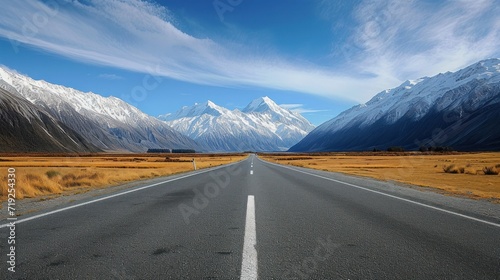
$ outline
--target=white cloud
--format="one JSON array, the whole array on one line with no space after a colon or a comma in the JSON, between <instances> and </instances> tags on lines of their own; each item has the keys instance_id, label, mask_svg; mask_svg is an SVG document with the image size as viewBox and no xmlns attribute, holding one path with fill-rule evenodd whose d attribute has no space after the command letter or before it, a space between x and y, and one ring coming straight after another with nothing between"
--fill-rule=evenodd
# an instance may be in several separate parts
<instances>
[{"instance_id":1,"label":"white cloud","mask_svg":"<svg viewBox=\"0 0 500 280\"><path fill-rule=\"evenodd\" d=\"M46 5L40 2L25 0L11 2L0 9L0 36L11 39L13 46L19 42L88 63L110 66L149 74L154 69L153 74L200 84L226 86L254 86L273 89L288 90L359 101L362 95L372 92L374 88L384 87L390 85L385 81L378 81L372 77L360 84L358 79L345 76L328 69L286 61L282 58L253 55L243 46L239 49L229 49L209 39L199 39L182 32L173 25L167 9L150 3L137 0L126 1L122 0L99 1L95 0L83 2L68 0L66 4Z\"/></svg>"},{"instance_id":2,"label":"white cloud","mask_svg":"<svg viewBox=\"0 0 500 280\"><path fill-rule=\"evenodd\" d=\"M355 14L358 24L354 34L347 46L359 51L350 53L351 66L368 72L385 79L398 80L414 79L424 76L431 76L442 72L458 70L482 59L500 56L500 6L496 0L451 0L439 2L384 0L365 0L357 7Z\"/></svg>"},{"instance_id":3,"label":"white cloud","mask_svg":"<svg viewBox=\"0 0 500 280\"><path fill-rule=\"evenodd\" d=\"M292 109L299 108L304 106L304 104L279 104L279 106L284 108L292 110Z\"/></svg>"},{"instance_id":4,"label":"white cloud","mask_svg":"<svg viewBox=\"0 0 500 280\"><path fill-rule=\"evenodd\" d=\"M314 113L327 111L328 110L324 110L310 109L304 108L304 104L280 104L279 106L289 110L300 114L309 113Z\"/></svg>"},{"instance_id":5,"label":"white cloud","mask_svg":"<svg viewBox=\"0 0 500 280\"><path fill-rule=\"evenodd\" d=\"M359 24L347 47L353 49L348 74L319 66L286 60L275 55L255 54L244 46L233 45L229 48L210 39L196 38L177 29L173 17L168 9L145 1L136 0L82 1L72 0L43 2L26 0L18 0L2 6L0 13L0 36L10 39L15 50L17 41L80 61L157 75L199 84L225 86L252 86L308 93L363 102L380 90L396 86L403 80L455 69L487 57L499 55L500 29L499 9L493 0L458 0L430 6L422 1L377 0L365 0L355 12ZM355 76L353 72L362 73Z\"/></svg>"},{"instance_id":6,"label":"white cloud","mask_svg":"<svg viewBox=\"0 0 500 280\"><path fill-rule=\"evenodd\" d=\"M104 73L105 74L101 74L100 73L99 78L110 80L120 80L124 79L124 78L118 75L114 74L110 74Z\"/></svg>"}]
</instances>

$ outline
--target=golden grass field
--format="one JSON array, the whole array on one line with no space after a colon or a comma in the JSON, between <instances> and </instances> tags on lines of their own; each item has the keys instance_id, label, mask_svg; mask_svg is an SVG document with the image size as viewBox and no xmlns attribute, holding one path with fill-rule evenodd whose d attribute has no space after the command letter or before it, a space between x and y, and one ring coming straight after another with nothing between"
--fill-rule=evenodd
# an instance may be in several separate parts
<instances>
[{"instance_id":1,"label":"golden grass field","mask_svg":"<svg viewBox=\"0 0 500 280\"><path fill-rule=\"evenodd\" d=\"M16 168L16 199L30 198L54 194L70 194L85 192L92 189L103 188L137 180L151 178L179 173L193 170L192 158L195 159L197 169L217 166L244 159L248 155L240 154L126 154L121 155L113 154L71 155L26 155L0 154L0 166L1 192L0 201L5 201L7 197L7 180L8 168Z\"/></svg>"},{"instance_id":2,"label":"golden grass field","mask_svg":"<svg viewBox=\"0 0 500 280\"><path fill-rule=\"evenodd\" d=\"M495 173L500 172L500 153L450 153L446 154L416 153L330 153L326 154L302 154L298 155L284 154L278 155L266 154L260 155L263 159L279 163L328 171L332 171L390 181L395 181L420 186L434 188L452 194L464 195L473 198L481 198L490 199L496 203L500 203L500 175L485 175L483 168L488 168ZM448 173L443 169L447 169Z\"/></svg>"}]
</instances>

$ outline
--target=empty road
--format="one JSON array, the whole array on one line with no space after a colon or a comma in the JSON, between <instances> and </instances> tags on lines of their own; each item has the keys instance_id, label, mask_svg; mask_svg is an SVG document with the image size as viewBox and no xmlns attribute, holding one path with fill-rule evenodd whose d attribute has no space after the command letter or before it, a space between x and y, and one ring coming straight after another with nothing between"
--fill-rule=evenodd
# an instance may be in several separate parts
<instances>
[{"instance_id":1,"label":"empty road","mask_svg":"<svg viewBox=\"0 0 500 280\"><path fill-rule=\"evenodd\" d=\"M443 205L384 187L379 182L364 180L357 183L347 182L343 176L331 173L278 165L263 161L252 155L244 161L226 166L168 177L163 182L137 187L111 195L75 202L71 205L20 217L15 226L15 272L8 271L9 237L10 231L7 221L3 221L0 229L1 273L7 279L473 279L500 279L500 222L494 217L488 217Z\"/></svg>"}]
</instances>

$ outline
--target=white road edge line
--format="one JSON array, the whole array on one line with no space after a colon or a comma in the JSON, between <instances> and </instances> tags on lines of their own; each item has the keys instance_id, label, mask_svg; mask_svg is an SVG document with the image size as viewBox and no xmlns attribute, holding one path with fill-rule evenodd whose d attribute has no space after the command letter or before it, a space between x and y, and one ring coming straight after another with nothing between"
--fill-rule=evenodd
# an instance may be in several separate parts
<instances>
[{"instance_id":1,"label":"white road edge line","mask_svg":"<svg viewBox=\"0 0 500 280\"><path fill-rule=\"evenodd\" d=\"M277 166L288 169L305 174L331 181L339 183L356 188L375 193L403 201L421 206L439 211L458 216L464 218L490 225L500 228L500 224L495 223L463 214L444 209L408 199L378 191L356 185L323 176L311 173L296 169L290 167L269 162L265 162L265 163Z\"/></svg>"},{"instance_id":2,"label":"white road edge line","mask_svg":"<svg viewBox=\"0 0 500 280\"><path fill-rule=\"evenodd\" d=\"M139 191L153 187L163 184L175 181L197 175L205 173L222 168L236 164L241 162L236 162L230 164L208 169L198 172L171 179L153 184L138 188L118 193L103 197L93 200L78 204L62 208L33 216L15 221L14 223L17 224L35 219L54 214L60 212L79 207L101 201L116 197L127 194ZM9 223L0 225L0 229L12 225Z\"/></svg>"},{"instance_id":3,"label":"white road edge line","mask_svg":"<svg viewBox=\"0 0 500 280\"><path fill-rule=\"evenodd\" d=\"M255 209L255 201L253 195L248 196L246 218L243 251L242 258L241 275L240 279L245 280L253 280L258 278L258 264L256 247L257 243L256 236Z\"/></svg>"}]
</instances>

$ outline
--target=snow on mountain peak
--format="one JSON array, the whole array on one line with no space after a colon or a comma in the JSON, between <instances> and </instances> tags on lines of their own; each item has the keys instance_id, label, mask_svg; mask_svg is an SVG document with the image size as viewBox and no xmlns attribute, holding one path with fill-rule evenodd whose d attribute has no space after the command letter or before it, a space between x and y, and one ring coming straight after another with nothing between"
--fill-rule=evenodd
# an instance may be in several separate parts
<instances>
[{"instance_id":1,"label":"snow on mountain peak","mask_svg":"<svg viewBox=\"0 0 500 280\"><path fill-rule=\"evenodd\" d=\"M491 59L486 59L478 62L477 64L478 64L488 69L489 68L493 68L497 70L497 72L500 68L500 59L496 58L489 58Z\"/></svg>"},{"instance_id":2,"label":"snow on mountain peak","mask_svg":"<svg viewBox=\"0 0 500 280\"><path fill-rule=\"evenodd\" d=\"M188 148L203 149L197 143L176 131L163 122L142 112L137 108L116 97L106 97L90 92L82 92L75 89L53 84L44 81L34 80L9 69L0 66L0 87L33 103L36 107L41 108L53 117L78 133L87 141L104 150L124 150L142 152L149 148L167 147L172 148Z\"/></svg>"},{"instance_id":3,"label":"snow on mountain peak","mask_svg":"<svg viewBox=\"0 0 500 280\"><path fill-rule=\"evenodd\" d=\"M159 118L163 120L168 121L184 118L189 118L199 116L206 114L214 116L219 116L222 114L227 113L228 110L215 104L215 103L209 100L204 103L196 103L192 106L184 106L176 112L172 114L168 114L159 116Z\"/></svg>"},{"instance_id":4,"label":"snow on mountain peak","mask_svg":"<svg viewBox=\"0 0 500 280\"><path fill-rule=\"evenodd\" d=\"M478 79L489 79L494 75L500 73L500 59L489 59L480 61L470 66L455 73L457 83L458 82L463 80Z\"/></svg>"},{"instance_id":5,"label":"snow on mountain peak","mask_svg":"<svg viewBox=\"0 0 500 280\"><path fill-rule=\"evenodd\" d=\"M500 59L488 59L473 64L455 72L447 72L413 81L406 81L396 88L382 91L364 105L357 105L319 126L289 151L318 151L363 150L378 149L382 147L399 146L412 149L422 146L442 145L467 150L499 150L498 137L500 131L496 125L500 104Z\"/></svg>"},{"instance_id":6,"label":"snow on mountain peak","mask_svg":"<svg viewBox=\"0 0 500 280\"><path fill-rule=\"evenodd\" d=\"M65 103L70 105L78 112L86 115L102 116L110 117L121 122L136 122L140 120L146 120L150 117L138 109L118 98L114 97L106 97L90 92L82 92L75 89L59 85L52 84L42 80L35 80L29 77L20 74L14 71L0 67L0 79L11 85L22 95L27 99L33 102L42 103L49 107L57 107L61 104Z\"/></svg>"},{"instance_id":7,"label":"snow on mountain peak","mask_svg":"<svg viewBox=\"0 0 500 280\"><path fill-rule=\"evenodd\" d=\"M0 79L5 81L10 84L11 84L11 78L7 71L7 70L2 67L0 67Z\"/></svg>"},{"instance_id":8,"label":"snow on mountain peak","mask_svg":"<svg viewBox=\"0 0 500 280\"><path fill-rule=\"evenodd\" d=\"M393 123L410 112L412 118L418 119L426 114L430 108L439 101L439 107L444 108L460 102L459 98L466 98L466 96L457 96L453 98L442 98L445 93L474 81L480 81L483 83L496 83L500 82L500 60L495 58L481 61L456 72L450 72L442 73L432 77L425 77L415 80L407 80L399 86L395 88L382 91L365 104L355 106L348 110L343 112L333 119L318 127L318 130L327 130L332 132L337 131L354 124L358 125L362 127L369 125L382 118L389 124Z\"/></svg>"},{"instance_id":9,"label":"snow on mountain peak","mask_svg":"<svg viewBox=\"0 0 500 280\"><path fill-rule=\"evenodd\" d=\"M158 117L177 130L207 145L212 151L263 150L284 150L296 143L315 127L299 114L280 107L268 97L262 97L252 101L243 111L226 109L217 105L210 101L189 107L185 107L173 114Z\"/></svg>"},{"instance_id":10,"label":"snow on mountain peak","mask_svg":"<svg viewBox=\"0 0 500 280\"><path fill-rule=\"evenodd\" d=\"M280 107L273 101L273 100L266 96L262 97L261 97L254 100L245 107L242 111L243 112L262 112L268 110L278 112L282 110L284 109Z\"/></svg>"}]
</instances>

